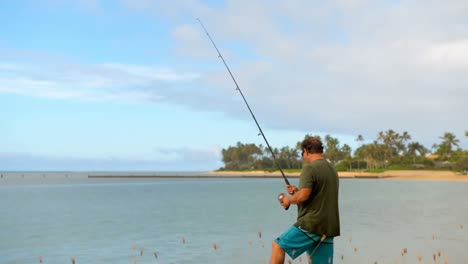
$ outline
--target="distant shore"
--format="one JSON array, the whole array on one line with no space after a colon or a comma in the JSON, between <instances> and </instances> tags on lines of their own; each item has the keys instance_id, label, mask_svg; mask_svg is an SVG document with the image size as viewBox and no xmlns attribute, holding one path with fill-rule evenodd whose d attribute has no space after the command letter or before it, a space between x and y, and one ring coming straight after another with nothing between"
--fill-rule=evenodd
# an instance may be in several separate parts
<instances>
[{"instance_id":1,"label":"distant shore","mask_svg":"<svg viewBox=\"0 0 468 264\"><path fill-rule=\"evenodd\" d=\"M132 171L126 172L122 171L96 172L0 172L0 184L5 184L13 182L43 182L60 181L64 180L68 182L87 178L102 179L148 179L152 178L159 179L240 179L259 179L280 178L282 177L279 171L272 172L264 171L225 171L215 170L217 171L193 172L138 172ZM451 171L421 170L390 170L379 173L375 172L339 172L339 177L343 179L383 179L414 180L437 181L468 181L468 175L463 175L459 173ZM298 178L301 172L286 172L287 178Z\"/></svg>"},{"instance_id":2,"label":"distant shore","mask_svg":"<svg viewBox=\"0 0 468 264\"><path fill-rule=\"evenodd\" d=\"M464 175L451 171L442 171L420 170L392 170L379 173L365 172L338 172L339 178L374 179L392 179L415 180L446 181L468 181L468 175ZM208 175L229 176L233 177L237 176L259 178L271 178L282 177L279 171L272 172L262 171L212 171L207 173ZM299 172L295 173L285 173L287 177L291 177L294 178L299 177Z\"/></svg>"}]
</instances>

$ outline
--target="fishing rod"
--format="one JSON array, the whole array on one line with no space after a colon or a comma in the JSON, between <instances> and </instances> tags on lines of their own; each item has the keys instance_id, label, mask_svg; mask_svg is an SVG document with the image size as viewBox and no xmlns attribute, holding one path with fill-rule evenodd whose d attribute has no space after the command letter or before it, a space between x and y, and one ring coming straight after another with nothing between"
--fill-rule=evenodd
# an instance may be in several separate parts
<instances>
[{"instance_id":1,"label":"fishing rod","mask_svg":"<svg viewBox=\"0 0 468 264\"><path fill-rule=\"evenodd\" d=\"M227 64L213 40L205 27L199 18L195 19L199 22L214 47L218 53L218 57L221 59L230 75L232 79L236 86L236 90L239 91L239 92L243 99L249 111L259 130L259 136L260 134L263 138L268 148L271 153L274 160L276 164L279 169L284 180L287 185L291 185L290 184L283 171L272 149L255 116L249 105L232 73Z\"/></svg>"}]
</instances>

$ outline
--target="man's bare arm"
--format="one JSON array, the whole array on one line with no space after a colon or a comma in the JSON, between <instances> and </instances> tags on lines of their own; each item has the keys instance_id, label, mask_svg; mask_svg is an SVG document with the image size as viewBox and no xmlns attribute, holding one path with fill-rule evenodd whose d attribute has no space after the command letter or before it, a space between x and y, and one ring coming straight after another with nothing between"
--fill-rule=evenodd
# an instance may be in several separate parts
<instances>
[{"instance_id":1,"label":"man's bare arm","mask_svg":"<svg viewBox=\"0 0 468 264\"><path fill-rule=\"evenodd\" d=\"M312 188L301 188L292 195L289 200L291 201L288 201L292 204L299 204L307 200L310 196L312 192Z\"/></svg>"}]
</instances>

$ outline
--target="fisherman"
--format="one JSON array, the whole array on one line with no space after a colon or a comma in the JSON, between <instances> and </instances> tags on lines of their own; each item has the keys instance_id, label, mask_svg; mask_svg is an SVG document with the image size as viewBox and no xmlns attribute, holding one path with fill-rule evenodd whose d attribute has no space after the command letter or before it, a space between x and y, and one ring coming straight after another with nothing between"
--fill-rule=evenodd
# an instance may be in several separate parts
<instances>
[{"instance_id":1,"label":"fisherman","mask_svg":"<svg viewBox=\"0 0 468 264\"><path fill-rule=\"evenodd\" d=\"M340 235L339 211L338 204L339 182L337 173L334 168L323 156L323 143L316 137L307 137L301 142L302 154L302 158L304 162L299 181L299 187L292 185L286 185L286 189L290 196L282 194L278 197L282 206L287 209L292 204L297 204L298 210L297 222L282 234L282 235L272 242L272 251L270 260L270 264L283 264L285 259L286 252L293 260L305 252L309 255L310 261L314 264L326 264L333 263L333 255L334 249L333 238Z\"/></svg>"}]
</instances>

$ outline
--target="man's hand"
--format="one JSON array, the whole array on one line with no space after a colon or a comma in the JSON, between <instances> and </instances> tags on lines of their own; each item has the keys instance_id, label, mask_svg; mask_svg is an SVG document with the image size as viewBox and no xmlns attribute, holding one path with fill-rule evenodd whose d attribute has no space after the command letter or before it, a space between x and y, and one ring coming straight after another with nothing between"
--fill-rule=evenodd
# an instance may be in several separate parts
<instances>
[{"instance_id":1,"label":"man's hand","mask_svg":"<svg viewBox=\"0 0 468 264\"><path fill-rule=\"evenodd\" d=\"M289 194L292 195L298 191L299 190L296 186L292 185L286 185L286 189Z\"/></svg>"},{"instance_id":2,"label":"man's hand","mask_svg":"<svg viewBox=\"0 0 468 264\"><path fill-rule=\"evenodd\" d=\"M284 209L288 210L288 209L291 204L291 199L290 201L291 196L286 196L284 193L280 193L278 196L278 200L280 203L282 207L283 205Z\"/></svg>"},{"instance_id":3,"label":"man's hand","mask_svg":"<svg viewBox=\"0 0 468 264\"><path fill-rule=\"evenodd\" d=\"M280 204L286 209L288 209L291 204L290 199L292 197L284 195L283 196L281 200L280 198Z\"/></svg>"}]
</instances>

